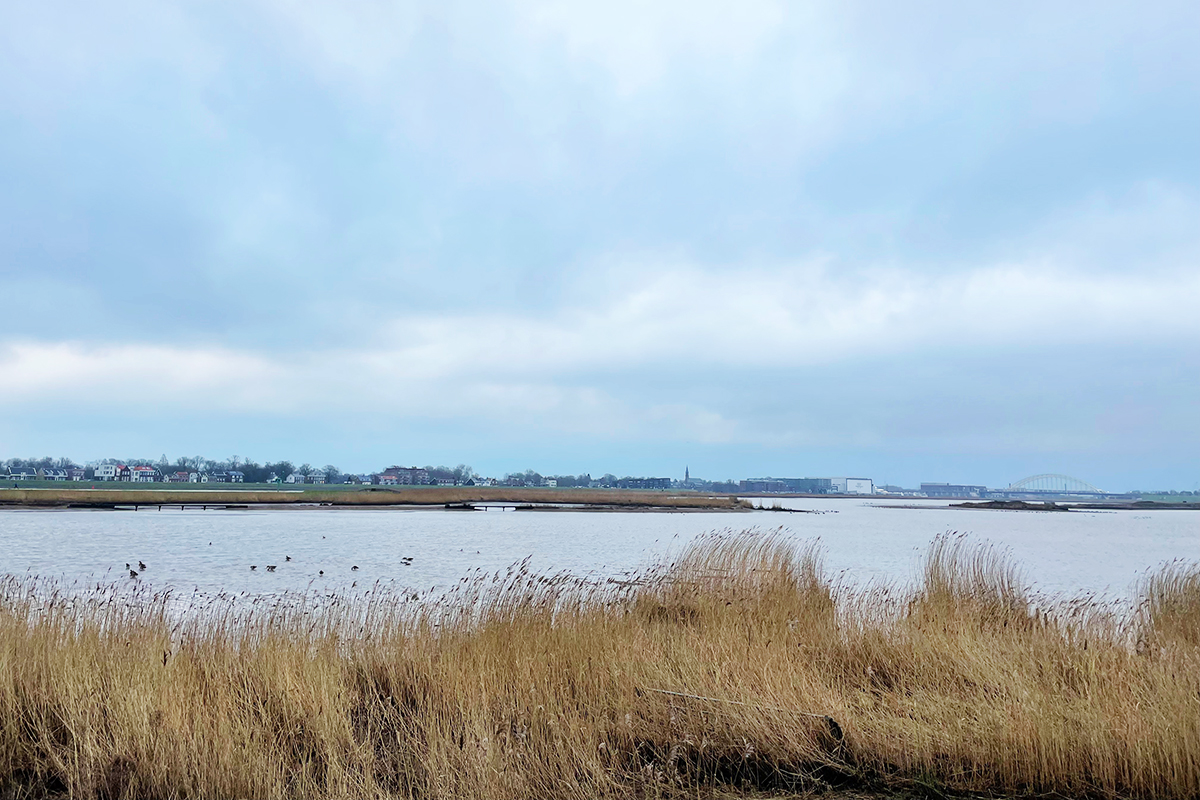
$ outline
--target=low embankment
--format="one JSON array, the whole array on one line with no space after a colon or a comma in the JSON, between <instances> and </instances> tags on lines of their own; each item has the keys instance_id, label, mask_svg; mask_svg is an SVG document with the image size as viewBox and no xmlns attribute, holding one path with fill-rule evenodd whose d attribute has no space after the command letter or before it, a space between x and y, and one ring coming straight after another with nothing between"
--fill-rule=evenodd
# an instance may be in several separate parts
<instances>
[{"instance_id":1,"label":"low embankment","mask_svg":"<svg viewBox=\"0 0 1200 800\"><path fill-rule=\"evenodd\" d=\"M573 489L545 489L518 487L415 487L393 488L375 487L366 489L309 489L299 490L223 489L51 488L25 489L0 489L0 506L39 507L109 508L121 506L296 505L314 504L338 506L438 506L477 503L503 503L601 508L696 510L746 510L752 505L734 496L644 491Z\"/></svg>"},{"instance_id":2,"label":"low embankment","mask_svg":"<svg viewBox=\"0 0 1200 800\"><path fill-rule=\"evenodd\" d=\"M469 581L435 606L376 589L360 597L284 602L268 607L216 603L180 624L163 596L122 597L122 590L99 588L90 596L47 594L26 578L0 583L0 790L13 796L132 797L460 798L707 797L737 792L774 794L827 789L1072 797L1194 798L1200 795L1200 568L1175 564L1147 579L1132 609L1091 600L1038 601L1023 587L1016 570L993 551L958 538L939 538L928 553L922 581L909 592L841 587L822 570L817 553L768 535L748 534L701 540L674 563L629 582L596 584L524 571Z\"/></svg>"}]
</instances>

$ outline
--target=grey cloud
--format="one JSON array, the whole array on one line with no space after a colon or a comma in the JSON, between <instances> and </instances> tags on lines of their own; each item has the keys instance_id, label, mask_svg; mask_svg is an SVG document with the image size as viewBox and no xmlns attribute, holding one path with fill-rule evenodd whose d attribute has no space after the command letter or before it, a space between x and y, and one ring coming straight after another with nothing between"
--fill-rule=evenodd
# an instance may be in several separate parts
<instances>
[{"instance_id":1,"label":"grey cloud","mask_svg":"<svg viewBox=\"0 0 1200 800\"><path fill-rule=\"evenodd\" d=\"M133 359L224 357L298 366L220 412L237 416L256 403L282 409L287 397L327 398L328 387L375 380L372 357L404 375L417 352L446 371L439 381L393 380L393 391L468 417L483 408L537 429L520 407L562 410L562 429L599 443L605 428L763 455L775 447L973 450L1001 459L1015 447L1135 449L1139 441L1176 454L1166 421L1195 442L1181 410L1200 388L1169 370L1196 350L1197 332L1179 308L1192 297L1200 245L1194 222L1200 199L1198 12L1194 4L972 7L944 5L555 3L188 4L166 8L125 1L96 12L48 2L16 8L0 36L0 278L0 346L83 347ZM1153 366L1135 392L1094 353ZM1063 345L1104 378L1038 366L1039 347L1057 362ZM1054 412L1020 413L1057 392L1084 416L1056 425ZM501 345L511 344L522 360L521 375L504 380ZM178 390L220 397L221 382ZM1005 294L1005 285L1028 286L1028 302ZM791 397L809 423L789 422ZM814 424L839 415L862 424ZM121 350L150 342L163 351ZM976 280L977 295L953 294Z\"/></svg>"}]
</instances>

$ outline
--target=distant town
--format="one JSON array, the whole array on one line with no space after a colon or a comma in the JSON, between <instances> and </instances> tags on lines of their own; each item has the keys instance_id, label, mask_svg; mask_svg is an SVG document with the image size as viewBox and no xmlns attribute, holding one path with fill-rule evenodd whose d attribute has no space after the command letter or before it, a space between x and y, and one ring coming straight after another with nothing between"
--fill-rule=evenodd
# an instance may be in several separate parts
<instances>
[{"instance_id":1,"label":"distant town","mask_svg":"<svg viewBox=\"0 0 1200 800\"><path fill-rule=\"evenodd\" d=\"M189 456L171 462L164 457L158 460L104 459L81 465L67 458L15 459L0 462L0 480L19 485L23 482L71 482L161 484L239 484L293 486L485 486L651 490L674 490L759 495L773 494L879 496L926 498L1012 499L1016 498L1077 497L1135 498L1145 496L1200 497L1200 492L1171 490L1107 492L1074 477L1056 474L1034 475L1000 488L969 484L925 482L914 488L877 484L869 477L811 477L789 478L764 477L717 481L693 477L686 466L682 477L591 475L544 475L532 470L495 477L480 475L469 466L391 466L374 473L345 472L333 465L317 467L285 461L262 463L236 457L221 461Z\"/></svg>"}]
</instances>

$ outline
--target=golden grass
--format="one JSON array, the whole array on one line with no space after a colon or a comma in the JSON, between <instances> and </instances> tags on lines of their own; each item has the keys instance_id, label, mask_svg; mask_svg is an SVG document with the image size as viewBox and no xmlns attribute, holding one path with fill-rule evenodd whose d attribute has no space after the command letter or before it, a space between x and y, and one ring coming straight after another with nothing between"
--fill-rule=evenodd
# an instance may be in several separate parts
<instances>
[{"instance_id":1,"label":"golden grass","mask_svg":"<svg viewBox=\"0 0 1200 800\"><path fill-rule=\"evenodd\" d=\"M831 787L1071 796L1188 798L1200 795L1200 569L1174 564L1148 579L1134 609L1082 598L1049 601L1032 595L1002 553L950 536L933 543L921 581L912 590L839 586L822 570L818 551L765 533L713 536L694 544L676 561L620 585L533 574L520 564L506 574L468 579L438 603L378 588L353 598L286 598L266 604L225 597L184 613L169 598L100 587L90 594L53 594L45 584L11 578L0 587L0 791L16 796L68 793L77 797L545 798L702 796L735 791L802 792Z\"/></svg>"},{"instance_id":2,"label":"golden grass","mask_svg":"<svg viewBox=\"0 0 1200 800\"><path fill-rule=\"evenodd\" d=\"M577 504L587 506L611 506L625 508L699 510L750 510L753 504L736 496L690 492L672 492L640 490L509 487L428 487L320 488L304 487L274 490L223 488L191 488L147 489L130 486L117 488L101 483L97 489L66 488L0 489L0 505L39 507L86 506L265 504L277 505L322 504L341 506L435 505L489 502L520 504Z\"/></svg>"}]
</instances>

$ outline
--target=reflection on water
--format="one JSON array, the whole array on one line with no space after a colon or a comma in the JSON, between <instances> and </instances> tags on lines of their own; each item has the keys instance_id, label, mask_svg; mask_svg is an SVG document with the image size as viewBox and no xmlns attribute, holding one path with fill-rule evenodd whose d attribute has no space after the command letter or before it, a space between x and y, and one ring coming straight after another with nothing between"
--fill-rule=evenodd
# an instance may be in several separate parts
<instances>
[{"instance_id":1,"label":"reflection on water","mask_svg":"<svg viewBox=\"0 0 1200 800\"><path fill-rule=\"evenodd\" d=\"M1200 511L1046 513L951 509L944 503L928 503L917 509L885 508L879 499L790 499L779 501L787 507L827 512L818 514L755 512L738 514L610 512L498 513L415 510L306 508L258 510L0 511L0 573L96 581L133 581L181 593L273 595L286 591L348 591L385 581L420 592L442 591L473 571L499 572L529 555L533 569L602 577L620 575L668 558L694 536L717 529L781 528L801 539L820 538L828 569L856 581L909 579L921 554L935 536L948 531L967 532L1009 548L1038 589L1053 592L1104 592L1122 596L1143 571L1173 559L1200 560ZM130 579L127 563L141 574Z\"/></svg>"}]
</instances>

